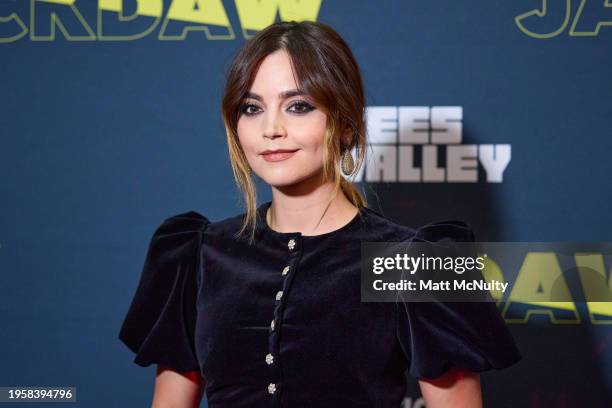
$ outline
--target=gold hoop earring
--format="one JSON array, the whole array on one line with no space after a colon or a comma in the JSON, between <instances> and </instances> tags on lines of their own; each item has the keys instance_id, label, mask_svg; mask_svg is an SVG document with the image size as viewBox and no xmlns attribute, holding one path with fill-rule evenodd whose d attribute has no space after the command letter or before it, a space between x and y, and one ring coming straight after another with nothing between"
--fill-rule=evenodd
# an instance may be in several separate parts
<instances>
[{"instance_id":1,"label":"gold hoop earring","mask_svg":"<svg viewBox=\"0 0 612 408\"><path fill-rule=\"evenodd\" d=\"M346 149L342 157L341 164L341 169L343 174L348 177L349 176L353 173L355 165L354 161L349 149Z\"/></svg>"}]
</instances>

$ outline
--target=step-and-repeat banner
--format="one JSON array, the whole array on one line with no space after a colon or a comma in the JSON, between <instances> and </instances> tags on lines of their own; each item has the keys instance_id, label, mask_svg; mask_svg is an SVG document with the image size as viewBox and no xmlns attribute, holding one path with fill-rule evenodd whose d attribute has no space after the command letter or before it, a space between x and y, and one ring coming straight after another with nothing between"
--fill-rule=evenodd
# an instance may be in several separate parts
<instances>
[{"instance_id":1,"label":"step-and-repeat banner","mask_svg":"<svg viewBox=\"0 0 612 408\"><path fill-rule=\"evenodd\" d=\"M235 51L257 31L278 20L313 20L330 24L347 40L360 64L367 93L368 160L358 177L372 207L401 223L415 227L436 220L458 218L471 224L479 241L611 242L612 164L612 4L603 0L431 1L267 0L0 0L0 158L3 190L0 217L0 321L2 325L0 386L76 386L78 407L143 406L150 401L154 368L143 369L131 363L132 355L115 337L137 282L152 229L169 215L193 209L216 221L243 211L230 169L219 109L225 72ZM505 370L481 374L486 407L612 407L612 303L590 302L580 292L566 302L526 302L513 299L509 289L498 305L523 354L523 361ZM416 380L410 378L404 407L424 407ZM606 293L612 291L608 256L594 266L602 275ZM269 191L262 187L260 199L269 199Z\"/></svg>"}]
</instances>

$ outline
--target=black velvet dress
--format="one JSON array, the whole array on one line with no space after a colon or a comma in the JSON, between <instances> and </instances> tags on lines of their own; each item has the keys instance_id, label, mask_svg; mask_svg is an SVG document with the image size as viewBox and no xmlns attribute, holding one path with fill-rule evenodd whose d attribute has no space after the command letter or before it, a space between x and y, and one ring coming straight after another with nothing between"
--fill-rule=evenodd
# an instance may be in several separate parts
<instances>
[{"instance_id":1,"label":"black velvet dress","mask_svg":"<svg viewBox=\"0 0 612 408\"><path fill-rule=\"evenodd\" d=\"M233 237L240 225L242 214L214 223L194 210L167 218L153 234L138 287L118 336L136 355L134 362L139 365L164 364L178 371L198 370L205 379L208 402L210 408L305 407L399 407L406 391L406 373L416 378L435 378L454 365L477 372L507 367L521 360L520 352L494 303L442 302L373 303L360 301L360 241L438 241L445 238L457 241L474 241L474 234L467 224L457 221L435 222L417 229L401 225L366 207L347 224L336 231L316 236L305 236L300 233L280 233L270 229L264 218L271 201L258 206L257 242L253 245Z\"/></svg>"}]
</instances>

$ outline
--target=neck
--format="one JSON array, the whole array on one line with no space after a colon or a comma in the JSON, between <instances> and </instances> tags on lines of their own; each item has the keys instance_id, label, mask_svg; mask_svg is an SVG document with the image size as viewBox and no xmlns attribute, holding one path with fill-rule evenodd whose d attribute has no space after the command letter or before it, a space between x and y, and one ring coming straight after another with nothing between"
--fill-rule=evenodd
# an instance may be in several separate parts
<instances>
[{"instance_id":1,"label":"neck","mask_svg":"<svg viewBox=\"0 0 612 408\"><path fill-rule=\"evenodd\" d=\"M300 232L304 235L319 235L334 231L347 224L358 212L357 207L350 202L341 189L333 198L332 195L334 186L331 181L320 185L302 194L294 194L286 189L274 187L272 189L273 196L271 205L266 214L266 219L269 227L278 232Z\"/></svg>"}]
</instances>

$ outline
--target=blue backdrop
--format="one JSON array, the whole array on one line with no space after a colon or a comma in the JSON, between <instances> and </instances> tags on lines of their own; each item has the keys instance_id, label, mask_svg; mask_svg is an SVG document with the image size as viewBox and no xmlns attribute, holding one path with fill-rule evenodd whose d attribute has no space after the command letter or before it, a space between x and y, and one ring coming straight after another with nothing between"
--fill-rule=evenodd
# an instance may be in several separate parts
<instances>
[{"instance_id":1,"label":"blue backdrop","mask_svg":"<svg viewBox=\"0 0 612 408\"><path fill-rule=\"evenodd\" d=\"M151 400L155 369L134 366L131 352L117 340L118 330L135 289L152 232L166 216L193 209L215 221L243 211L231 174L220 113L224 73L233 54L252 33L280 19L315 20L330 24L349 42L361 67L367 92L370 159L362 174L371 206L405 225L417 226L439 218L461 218L473 225L479 241L610 241L612 86L612 7L602 0L438 1L357 1L339 0L231 1L11 0L0 2L0 160L3 175L0 220L0 326L0 386L76 386L78 402L67 407L146 406ZM554 308L536 309L526 304L522 318L506 318L525 358L507 370L482 374L486 407L612 407L612 302L595 320L584 303L575 303L570 317L557 318ZM411 379L405 407L422 407L416 381ZM260 200L270 199L268 189L261 188Z\"/></svg>"}]
</instances>

